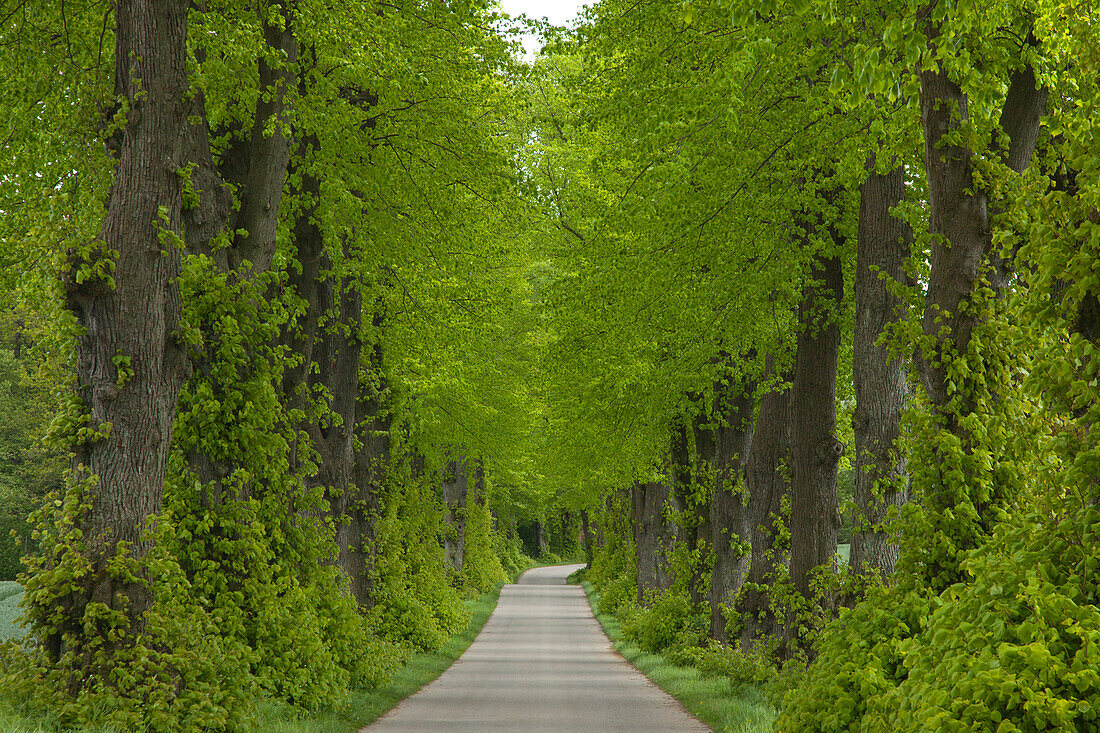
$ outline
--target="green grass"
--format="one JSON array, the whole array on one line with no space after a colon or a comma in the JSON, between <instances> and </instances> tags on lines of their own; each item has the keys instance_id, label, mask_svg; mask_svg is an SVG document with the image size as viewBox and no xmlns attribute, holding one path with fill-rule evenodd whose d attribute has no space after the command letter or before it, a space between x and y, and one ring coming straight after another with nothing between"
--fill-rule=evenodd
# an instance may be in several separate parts
<instances>
[{"instance_id":1,"label":"green grass","mask_svg":"<svg viewBox=\"0 0 1100 733\"><path fill-rule=\"evenodd\" d=\"M310 713L273 701L258 702L256 730L266 733L350 733L376 720L419 689L436 678L462 655L479 633L497 604L501 586L468 603L473 614L466 630L451 639L437 652L415 654L395 675L388 685L375 690L352 690L348 704L343 709ZM48 733L57 729L50 721L25 717L12 713L0 700L0 733ZM71 733L105 733L102 728L82 728ZM8 584L0 584L0 598L5 593ZM19 588L13 597L22 592Z\"/></svg>"},{"instance_id":2,"label":"green grass","mask_svg":"<svg viewBox=\"0 0 1100 733\"><path fill-rule=\"evenodd\" d=\"M584 580L583 585L593 612L616 650L636 668L662 689L680 701L689 712L714 730L724 733L764 733L770 730L777 713L754 688L733 690L728 678L705 677L695 668L675 665L660 655L646 653L633 643L623 640L619 622L613 615L597 613L598 595L591 584Z\"/></svg>"},{"instance_id":3,"label":"green grass","mask_svg":"<svg viewBox=\"0 0 1100 733\"><path fill-rule=\"evenodd\" d=\"M844 565L849 564L850 560L851 544L838 544L837 549L837 554L842 558Z\"/></svg>"},{"instance_id":4,"label":"green grass","mask_svg":"<svg viewBox=\"0 0 1100 733\"><path fill-rule=\"evenodd\" d=\"M21 585L14 581L0 581L0 642L22 635L24 631L16 622L22 611L18 605L22 595L23 589ZM4 729L0 727L0 733L3 733Z\"/></svg>"}]
</instances>

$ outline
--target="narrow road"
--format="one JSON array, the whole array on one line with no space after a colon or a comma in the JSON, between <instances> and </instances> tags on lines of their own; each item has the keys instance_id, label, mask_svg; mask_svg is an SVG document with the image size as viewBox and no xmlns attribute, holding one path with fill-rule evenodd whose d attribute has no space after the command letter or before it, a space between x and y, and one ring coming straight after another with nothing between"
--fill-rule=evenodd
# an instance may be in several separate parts
<instances>
[{"instance_id":1,"label":"narrow road","mask_svg":"<svg viewBox=\"0 0 1100 733\"><path fill-rule=\"evenodd\" d=\"M702 732L710 730L616 654L593 616L582 588L565 584L566 577L582 565L570 565L533 569L524 574L516 585L505 585L494 613L466 653L444 674L361 733L437 731L593 732L672 733Z\"/></svg>"}]
</instances>

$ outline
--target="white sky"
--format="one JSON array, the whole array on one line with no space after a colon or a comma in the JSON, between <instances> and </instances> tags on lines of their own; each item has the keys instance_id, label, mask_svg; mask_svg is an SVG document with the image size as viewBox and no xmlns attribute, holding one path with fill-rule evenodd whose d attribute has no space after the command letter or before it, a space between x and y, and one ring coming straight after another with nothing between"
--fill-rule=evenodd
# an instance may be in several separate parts
<instances>
[{"instance_id":1,"label":"white sky","mask_svg":"<svg viewBox=\"0 0 1100 733\"><path fill-rule=\"evenodd\" d=\"M585 0L500 0L500 6L503 11L514 17L524 14L534 19L545 17L552 25L566 25L572 22L581 8L586 4ZM542 43L535 37L529 36L522 39L524 47L527 52L529 62L537 52ZM592 4L596 0L588 0L587 4Z\"/></svg>"}]
</instances>

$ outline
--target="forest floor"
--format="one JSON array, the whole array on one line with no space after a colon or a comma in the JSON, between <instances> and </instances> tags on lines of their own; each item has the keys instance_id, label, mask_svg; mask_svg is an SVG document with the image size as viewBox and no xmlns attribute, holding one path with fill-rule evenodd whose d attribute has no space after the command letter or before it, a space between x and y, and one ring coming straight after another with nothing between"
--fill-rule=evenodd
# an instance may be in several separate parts
<instances>
[{"instance_id":1,"label":"forest floor","mask_svg":"<svg viewBox=\"0 0 1100 733\"><path fill-rule=\"evenodd\" d=\"M676 701L647 680L616 654L593 616L582 588L564 584L567 577L582 565L539 567L524 574L517 584L504 587L496 610L480 635L454 666L416 695L409 698L363 733L387 733L399 731L475 731L500 730L596 732L626 731L671 733L708 730Z\"/></svg>"}]
</instances>

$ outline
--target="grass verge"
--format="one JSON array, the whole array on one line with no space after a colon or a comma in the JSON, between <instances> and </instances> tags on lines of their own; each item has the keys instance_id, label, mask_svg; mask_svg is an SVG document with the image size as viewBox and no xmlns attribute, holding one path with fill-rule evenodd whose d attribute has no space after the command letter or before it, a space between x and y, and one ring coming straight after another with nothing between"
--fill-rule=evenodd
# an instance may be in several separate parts
<instances>
[{"instance_id":1,"label":"grass verge","mask_svg":"<svg viewBox=\"0 0 1100 733\"><path fill-rule=\"evenodd\" d=\"M637 669L663 690L680 701L689 712L714 730L724 733L764 733L770 730L777 713L753 687L733 689L727 677L704 677L697 668L674 665L662 656L644 652L635 644L623 639L618 619L612 615L597 612L599 596L589 581L580 581L586 593L593 612L615 649ZM579 581L579 571L570 576L569 582L575 583Z\"/></svg>"}]
</instances>

